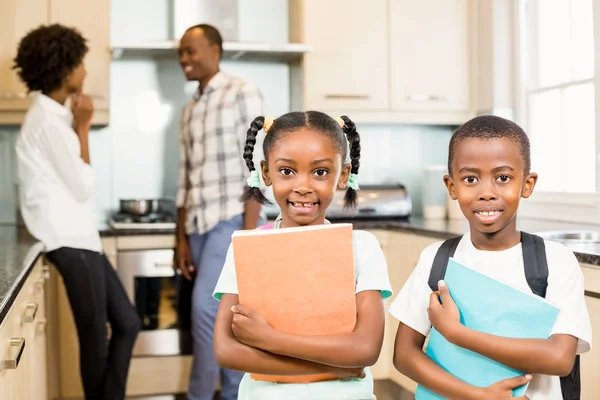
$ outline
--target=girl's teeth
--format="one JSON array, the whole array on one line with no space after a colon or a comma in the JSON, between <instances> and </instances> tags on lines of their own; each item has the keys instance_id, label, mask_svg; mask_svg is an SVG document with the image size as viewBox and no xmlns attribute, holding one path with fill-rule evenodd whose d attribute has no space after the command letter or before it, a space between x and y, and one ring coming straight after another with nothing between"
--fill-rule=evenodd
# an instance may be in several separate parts
<instances>
[{"instance_id":1,"label":"girl's teeth","mask_svg":"<svg viewBox=\"0 0 600 400\"><path fill-rule=\"evenodd\" d=\"M315 203L301 203L295 202L293 203L295 207L310 207Z\"/></svg>"}]
</instances>

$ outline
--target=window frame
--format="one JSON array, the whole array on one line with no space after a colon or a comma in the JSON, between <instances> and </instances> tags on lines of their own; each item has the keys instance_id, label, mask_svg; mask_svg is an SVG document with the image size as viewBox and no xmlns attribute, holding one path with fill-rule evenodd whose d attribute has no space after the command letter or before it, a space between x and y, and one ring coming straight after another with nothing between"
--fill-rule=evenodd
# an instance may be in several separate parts
<instances>
[{"instance_id":1,"label":"window frame","mask_svg":"<svg viewBox=\"0 0 600 400\"><path fill-rule=\"evenodd\" d=\"M594 78L556 85L551 88L561 88L585 82L593 82L594 86L595 114L595 142L596 158L595 162L596 172L595 193L585 193L546 191L537 191L528 199L522 201L519 212L520 216L530 218L550 219L568 222L575 222L587 224L600 224L600 0L592 0L593 4L594 64ZM515 69L515 122L524 127L527 127L527 104L528 94L527 89L523 83L525 72L522 67L522 61L525 56L525 50L521 40L523 36L523 28L522 23L523 17L522 0L514 0L513 18ZM550 88L538 89L539 92Z\"/></svg>"}]
</instances>

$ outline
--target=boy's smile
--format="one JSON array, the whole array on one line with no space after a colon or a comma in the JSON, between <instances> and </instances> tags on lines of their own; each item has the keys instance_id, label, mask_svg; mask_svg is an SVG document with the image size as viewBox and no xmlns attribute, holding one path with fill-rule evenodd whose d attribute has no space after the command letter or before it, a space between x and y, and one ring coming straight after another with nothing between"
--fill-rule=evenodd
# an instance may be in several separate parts
<instances>
[{"instance_id":1,"label":"boy's smile","mask_svg":"<svg viewBox=\"0 0 600 400\"><path fill-rule=\"evenodd\" d=\"M348 179L350 167L349 165L342 166L341 156L330 139L326 136L309 128L302 128L286 134L272 147L267 157L268 165L263 161L261 165L263 178L267 185L272 185L275 199L281 210L283 218L282 227L310 225L324 223L326 210L332 202L336 188L344 188Z\"/></svg>"},{"instance_id":2,"label":"boy's smile","mask_svg":"<svg viewBox=\"0 0 600 400\"><path fill-rule=\"evenodd\" d=\"M456 144L454 157L451 167L451 175L444 178L450 195L453 199L457 199L463 213L468 220L470 225L472 239L474 243L480 238L502 235L504 240L494 241L510 247L519 242L520 238L516 229L516 215L521 197L526 198L532 194L537 178L536 174L525 174L525 164L522 158L518 141L503 138L466 138Z\"/></svg>"}]
</instances>

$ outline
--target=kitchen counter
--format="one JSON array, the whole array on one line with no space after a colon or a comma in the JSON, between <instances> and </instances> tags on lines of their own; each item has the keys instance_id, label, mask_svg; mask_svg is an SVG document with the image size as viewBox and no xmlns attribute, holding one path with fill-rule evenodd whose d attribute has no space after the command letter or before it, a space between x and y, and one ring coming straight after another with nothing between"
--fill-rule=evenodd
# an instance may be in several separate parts
<instances>
[{"instance_id":1,"label":"kitchen counter","mask_svg":"<svg viewBox=\"0 0 600 400\"><path fill-rule=\"evenodd\" d=\"M34 264L42 253L44 247L27 233L25 229L10 225L0 226L0 324L11 305ZM446 220L427 220L412 217L410 221L383 219L362 220L344 219L338 219L333 222L352 222L356 229L379 229L404 232L437 238L441 240L467 232L468 224L463 220L450 221ZM600 226L584 226L580 224L564 223L560 222L528 219L519 219L517 228L532 233L546 231L578 229L595 229L600 230ZM590 244L580 243L568 245L580 262L600 268L600 244ZM116 236L149 235L174 235L174 229L139 229L119 230L111 228L108 224L103 224L98 228L102 237Z\"/></svg>"},{"instance_id":2,"label":"kitchen counter","mask_svg":"<svg viewBox=\"0 0 600 400\"><path fill-rule=\"evenodd\" d=\"M101 223L98 228L101 237L131 236L146 235L172 235L175 233L175 229L115 229L107 223Z\"/></svg>"},{"instance_id":3,"label":"kitchen counter","mask_svg":"<svg viewBox=\"0 0 600 400\"><path fill-rule=\"evenodd\" d=\"M0 322L1 324L22 286L29 274L33 266L42 253L43 249L43 245L35 240L25 229L10 225L0 225Z\"/></svg>"},{"instance_id":4,"label":"kitchen counter","mask_svg":"<svg viewBox=\"0 0 600 400\"><path fill-rule=\"evenodd\" d=\"M420 218L411 218L411 221L375 220L364 221L340 220L335 220L335 222L353 222L355 229L380 229L396 231L402 231L437 238L444 240L454 236L461 235L468 232L468 223L464 220L427 220ZM569 223L531 219L519 219L517 223L518 229L531 233L537 233L547 231L575 230L580 229L600 230L600 226ZM575 243L565 245L574 252L579 262L600 267L600 244L584 243Z\"/></svg>"}]
</instances>

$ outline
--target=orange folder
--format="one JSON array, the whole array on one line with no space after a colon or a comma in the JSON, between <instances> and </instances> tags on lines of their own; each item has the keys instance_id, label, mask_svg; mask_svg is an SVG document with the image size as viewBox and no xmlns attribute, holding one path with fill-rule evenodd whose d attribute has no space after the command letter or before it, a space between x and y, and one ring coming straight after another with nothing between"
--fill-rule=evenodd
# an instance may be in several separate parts
<instances>
[{"instance_id":1,"label":"orange folder","mask_svg":"<svg viewBox=\"0 0 600 400\"><path fill-rule=\"evenodd\" d=\"M273 328L285 332L300 335L322 335L352 332L356 324L356 309L352 224L327 224L323 225L287 228L247 230L234 232L232 240L240 303L261 313ZM304 383L340 379L330 374L291 376L282 376L251 374L252 379L285 383Z\"/></svg>"}]
</instances>

